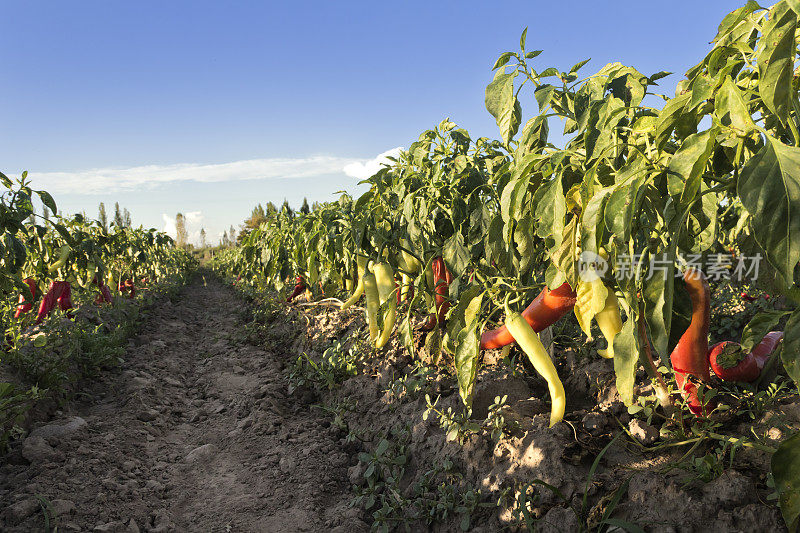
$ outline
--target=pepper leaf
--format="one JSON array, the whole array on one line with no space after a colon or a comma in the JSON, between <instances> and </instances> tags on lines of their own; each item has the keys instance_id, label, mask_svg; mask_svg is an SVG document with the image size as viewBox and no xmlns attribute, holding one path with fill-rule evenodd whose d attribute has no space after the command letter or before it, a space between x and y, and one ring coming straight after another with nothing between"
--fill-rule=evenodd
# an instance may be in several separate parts
<instances>
[{"instance_id":1,"label":"pepper leaf","mask_svg":"<svg viewBox=\"0 0 800 533\"><path fill-rule=\"evenodd\" d=\"M795 42L795 34L797 26L797 15L787 2L780 2L771 8L768 19L763 28L757 60L759 75L758 91L766 107L780 119L781 123L786 124L789 118L790 100L792 93L792 79L796 49Z\"/></svg>"},{"instance_id":2,"label":"pepper leaf","mask_svg":"<svg viewBox=\"0 0 800 533\"><path fill-rule=\"evenodd\" d=\"M779 504L782 515L789 531L794 532L798 530L800 519L800 431L781 443L771 460L771 470L779 496Z\"/></svg>"},{"instance_id":3,"label":"pepper leaf","mask_svg":"<svg viewBox=\"0 0 800 533\"><path fill-rule=\"evenodd\" d=\"M782 361L789 376L793 379L800 390L800 310L796 310L789 318L784 329L784 346L781 355Z\"/></svg>"},{"instance_id":4,"label":"pepper leaf","mask_svg":"<svg viewBox=\"0 0 800 533\"><path fill-rule=\"evenodd\" d=\"M496 74L494 80L487 86L485 94L485 102L486 108L495 119L500 131L503 140L507 145L516 133L521 121L521 106L514 93L514 79L517 75L516 70L512 73L505 73L505 68L501 68Z\"/></svg>"},{"instance_id":5,"label":"pepper leaf","mask_svg":"<svg viewBox=\"0 0 800 533\"><path fill-rule=\"evenodd\" d=\"M608 293L607 289L599 277L590 281L579 280L576 292L577 296L576 302L574 308L574 313L581 328L587 336L591 336L591 321L597 313L603 310Z\"/></svg>"},{"instance_id":6,"label":"pepper leaf","mask_svg":"<svg viewBox=\"0 0 800 533\"><path fill-rule=\"evenodd\" d=\"M756 314L744 328L742 334L742 346L744 353L748 353L752 351L754 347L760 343L764 336L774 328L783 317L791 313L790 311L770 310L766 310Z\"/></svg>"},{"instance_id":7,"label":"pepper leaf","mask_svg":"<svg viewBox=\"0 0 800 533\"><path fill-rule=\"evenodd\" d=\"M745 208L752 215L751 224L753 234L759 245L763 248L770 263L791 284L794 269L800 259L800 241L797 237L800 233L800 148L786 145L767 134L767 141L764 147L744 165L738 181L738 194Z\"/></svg>"},{"instance_id":8,"label":"pepper leaf","mask_svg":"<svg viewBox=\"0 0 800 533\"><path fill-rule=\"evenodd\" d=\"M622 400L627 407L633 404L633 389L635 381L635 377L640 355L640 347L635 325L635 317L629 315L628 319L624 324L622 329L615 337L613 342L614 348L614 368L616 376L616 386Z\"/></svg>"}]
</instances>

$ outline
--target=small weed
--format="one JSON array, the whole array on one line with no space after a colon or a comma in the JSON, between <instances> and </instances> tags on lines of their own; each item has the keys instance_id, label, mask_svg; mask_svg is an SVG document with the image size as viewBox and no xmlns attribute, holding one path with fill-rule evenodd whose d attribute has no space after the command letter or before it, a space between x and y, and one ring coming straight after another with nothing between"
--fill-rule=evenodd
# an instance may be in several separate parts
<instances>
[{"instance_id":1,"label":"small weed","mask_svg":"<svg viewBox=\"0 0 800 533\"><path fill-rule=\"evenodd\" d=\"M338 339L322 353L319 361L315 361L305 353L297 358L289 373L289 392L308 385L318 390L330 390L348 378L357 374L357 363L362 359L362 353L355 346L346 351Z\"/></svg>"},{"instance_id":2,"label":"small weed","mask_svg":"<svg viewBox=\"0 0 800 533\"><path fill-rule=\"evenodd\" d=\"M471 419L472 413L471 408L465 406L461 412L457 412L450 406L446 410L437 408L438 398L431 403L430 395L425 395L427 409L423 414L423 420L427 420L431 414L437 415L439 426L445 431L447 440L462 444L472 435L477 434L483 430L488 431L492 439L497 441L518 427L516 422L508 422L505 417L504 412L508 409L507 396L495 396L493 404L489 406L487 416L481 423Z\"/></svg>"}]
</instances>

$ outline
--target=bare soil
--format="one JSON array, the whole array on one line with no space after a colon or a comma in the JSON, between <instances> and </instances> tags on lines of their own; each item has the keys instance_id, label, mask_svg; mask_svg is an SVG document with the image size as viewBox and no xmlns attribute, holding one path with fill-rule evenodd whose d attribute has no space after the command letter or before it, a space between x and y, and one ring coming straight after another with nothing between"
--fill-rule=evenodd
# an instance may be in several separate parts
<instances>
[{"instance_id":1,"label":"bare soil","mask_svg":"<svg viewBox=\"0 0 800 533\"><path fill-rule=\"evenodd\" d=\"M153 310L140 335L131 340L123 365L88 388L84 402L73 402L52 420L18 443L0 466L0 531L19 532L40 531L58 526L58 531L132 532L137 531L366 531L358 510L349 507L351 496L347 472L358 450L343 444L342 435L321 412L288 395L283 371L285 356L244 343L242 298L209 276L188 286L173 305L168 300Z\"/></svg>"}]
</instances>

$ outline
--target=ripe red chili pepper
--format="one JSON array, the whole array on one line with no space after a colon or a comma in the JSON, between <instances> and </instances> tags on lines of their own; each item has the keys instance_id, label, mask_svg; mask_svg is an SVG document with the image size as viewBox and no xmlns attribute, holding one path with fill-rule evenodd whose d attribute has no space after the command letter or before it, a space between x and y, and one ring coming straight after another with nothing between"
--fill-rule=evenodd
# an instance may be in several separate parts
<instances>
[{"instance_id":1,"label":"ripe red chili pepper","mask_svg":"<svg viewBox=\"0 0 800 533\"><path fill-rule=\"evenodd\" d=\"M57 304L61 310L65 311L72 308L71 295L71 286L69 282L61 281L53 281L50 286L40 305L36 321L37 324L50 314Z\"/></svg>"},{"instance_id":2,"label":"ripe red chili pepper","mask_svg":"<svg viewBox=\"0 0 800 533\"><path fill-rule=\"evenodd\" d=\"M289 302L293 300L297 296L301 294L306 288L305 282L302 276L297 275L296 279L296 283L293 292L287 297L286 301Z\"/></svg>"},{"instance_id":3,"label":"ripe red chili pepper","mask_svg":"<svg viewBox=\"0 0 800 533\"><path fill-rule=\"evenodd\" d=\"M23 281L28 285L31 295L30 299L25 297L27 296L20 294L18 307L15 314L15 318L19 318L23 314L32 310L37 293L37 286L35 281L31 278L27 278Z\"/></svg>"},{"instance_id":4,"label":"ripe red chili pepper","mask_svg":"<svg viewBox=\"0 0 800 533\"><path fill-rule=\"evenodd\" d=\"M710 289L706 278L700 270L693 268L688 268L683 277L692 303L692 318L689 326L680 339L670 357L678 387L682 395L688 402L690 410L697 416L705 413L707 406L703 406L698 395L697 385L687 377L692 376L702 382L707 382L710 378L708 358L709 349L708 343L710 308Z\"/></svg>"},{"instance_id":5,"label":"ripe red chili pepper","mask_svg":"<svg viewBox=\"0 0 800 533\"><path fill-rule=\"evenodd\" d=\"M718 343L711 347L709 354L709 364L717 376L726 381L752 382L758 379L766 363L783 337L783 332L774 331L765 335L762 340L750 353L744 354L740 344L732 341L726 341Z\"/></svg>"},{"instance_id":6,"label":"ripe red chili pepper","mask_svg":"<svg viewBox=\"0 0 800 533\"><path fill-rule=\"evenodd\" d=\"M105 283L102 283L98 276L95 276L91 283L98 287L99 291L95 299L95 304L100 305L104 303L112 303L113 299L110 289Z\"/></svg>"},{"instance_id":7,"label":"ripe red chili pepper","mask_svg":"<svg viewBox=\"0 0 800 533\"><path fill-rule=\"evenodd\" d=\"M452 281L452 276L448 269L442 257L439 256L433 259L431 266L433 275L435 303L436 313L429 316L422 328L423 332L433 329L437 324L444 325L446 314L450 307L450 303L448 299L449 285Z\"/></svg>"},{"instance_id":8,"label":"ripe red chili pepper","mask_svg":"<svg viewBox=\"0 0 800 533\"><path fill-rule=\"evenodd\" d=\"M552 291L545 287L540 293L522 313L522 315L535 332L539 333L557 321L574 307L577 296L569 284L566 282ZM485 331L481 336L480 349L492 349L507 346L515 341L505 325L494 330Z\"/></svg>"},{"instance_id":9,"label":"ripe red chili pepper","mask_svg":"<svg viewBox=\"0 0 800 533\"><path fill-rule=\"evenodd\" d=\"M136 291L135 285L132 279L129 278L124 281L120 280L118 284L118 291L122 293L128 292L127 296L130 300L135 297Z\"/></svg>"},{"instance_id":10,"label":"ripe red chili pepper","mask_svg":"<svg viewBox=\"0 0 800 533\"><path fill-rule=\"evenodd\" d=\"M757 300L757 298L750 295L746 292L742 292L741 294L740 292L740 297L744 300L748 302L752 302L756 300Z\"/></svg>"}]
</instances>

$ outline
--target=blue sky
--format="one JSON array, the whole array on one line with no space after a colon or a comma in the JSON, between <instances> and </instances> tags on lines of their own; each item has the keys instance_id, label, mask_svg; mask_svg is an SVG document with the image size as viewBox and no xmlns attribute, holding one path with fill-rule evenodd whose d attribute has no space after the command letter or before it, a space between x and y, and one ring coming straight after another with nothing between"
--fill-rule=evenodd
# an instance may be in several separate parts
<instances>
[{"instance_id":1,"label":"blue sky","mask_svg":"<svg viewBox=\"0 0 800 533\"><path fill-rule=\"evenodd\" d=\"M516 49L522 29L528 25L528 49L544 49L536 65L565 68L589 56L593 59L581 72L588 75L611 61L620 61L649 74L665 69L677 73L661 82L665 93L672 93L681 74L705 55L721 18L744 2L703 0L699 2L551 1L255 2L152 1L2 2L3 38L0 61L4 82L0 87L0 170L11 175L29 169L35 185L51 190L64 213L83 211L95 217L99 201L111 206L117 201L132 212L134 223L164 229L176 212L192 213L190 230L196 234L202 225L212 241L231 225L238 225L258 202L329 201L336 190L356 191L355 170L386 151L410 144L424 130L449 117L474 135L497 137L496 125L483 106L484 87L492 79L491 66L500 52Z\"/></svg>"}]
</instances>

